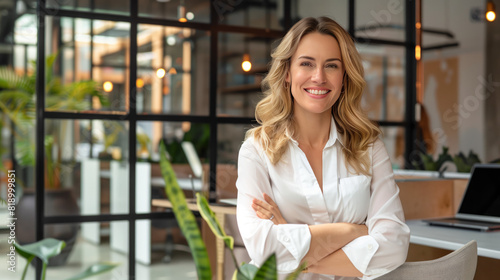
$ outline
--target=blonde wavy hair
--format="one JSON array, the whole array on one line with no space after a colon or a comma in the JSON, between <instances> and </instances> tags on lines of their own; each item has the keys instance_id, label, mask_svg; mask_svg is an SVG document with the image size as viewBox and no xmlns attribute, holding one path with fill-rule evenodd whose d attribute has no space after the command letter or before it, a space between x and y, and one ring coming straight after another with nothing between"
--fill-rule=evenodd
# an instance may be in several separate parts
<instances>
[{"instance_id":1,"label":"blonde wavy hair","mask_svg":"<svg viewBox=\"0 0 500 280\"><path fill-rule=\"evenodd\" d=\"M339 45L345 71L343 83L344 87L337 101L332 107L332 111L338 132L343 135L344 153L347 163L357 172L366 175L370 175L370 159L367 152L370 144L372 144L380 133L378 127L371 122L361 108L361 99L363 90L365 86L364 72L360 56L350 36L341 26L331 19L326 17L314 18L310 17L299 20L287 33L271 55L272 59L269 72L261 84L265 96L256 106L255 117L260 126L247 131L246 138L253 136L255 140L259 142L272 164L276 164L286 151L289 139L295 136L293 116L293 99L285 80L290 68L291 57L295 53L302 38L309 33L317 32L321 34L330 35L336 39Z\"/></svg>"}]
</instances>

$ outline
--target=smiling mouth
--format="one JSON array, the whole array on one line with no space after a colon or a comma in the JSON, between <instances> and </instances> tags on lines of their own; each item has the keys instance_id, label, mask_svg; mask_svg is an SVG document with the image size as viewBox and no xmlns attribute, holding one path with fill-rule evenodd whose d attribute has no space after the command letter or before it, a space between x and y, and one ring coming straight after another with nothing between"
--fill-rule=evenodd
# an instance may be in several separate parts
<instances>
[{"instance_id":1,"label":"smiling mouth","mask_svg":"<svg viewBox=\"0 0 500 280\"><path fill-rule=\"evenodd\" d=\"M324 90L310 89L306 89L304 90L311 94L316 95L324 95L331 91L329 90Z\"/></svg>"}]
</instances>

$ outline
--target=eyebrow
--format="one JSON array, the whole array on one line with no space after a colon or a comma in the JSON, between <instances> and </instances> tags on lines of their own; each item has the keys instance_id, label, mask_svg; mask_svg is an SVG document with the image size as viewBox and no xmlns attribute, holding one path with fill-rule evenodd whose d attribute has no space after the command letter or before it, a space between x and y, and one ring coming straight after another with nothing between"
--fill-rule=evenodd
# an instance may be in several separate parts
<instances>
[{"instance_id":1,"label":"eyebrow","mask_svg":"<svg viewBox=\"0 0 500 280\"><path fill-rule=\"evenodd\" d=\"M314 61L316 60L312 57L308 56L301 56L297 58L300 59L306 59ZM341 59L337 58L330 58L325 61L327 62L334 61L336 60L342 62Z\"/></svg>"}]
</instances>

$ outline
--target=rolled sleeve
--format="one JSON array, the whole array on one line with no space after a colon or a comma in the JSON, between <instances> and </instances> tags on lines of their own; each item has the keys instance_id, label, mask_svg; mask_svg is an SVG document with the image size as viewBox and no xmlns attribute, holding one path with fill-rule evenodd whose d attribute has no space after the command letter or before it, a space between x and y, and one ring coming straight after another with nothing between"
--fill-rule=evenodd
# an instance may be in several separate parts
<instances>
[{"instance_id":1,"label":"rolled sleeve","mask_svg":"<svg viewBox=\"0 0 500 280\"><path fill-rule=\"evenodd\" d=\"M372 236L366 235L355 239L349 243L345 245L342 249L353 264L359 271L365 275L369 274L367 270L370 262L372 258L380 246L377 242Z\"/></svg>"},{"instance_id":2,"label":"rolled sleeve","mask_svg":"<svg viewBox=\"0 0 500 280\"><path fill-rule=\"evenodd\" d=\"M307 253L310 247L311 235L309 230L308 225L302 225L285 224L281 225L277 225L277 240L289 251L293 258L286 262L280 262L278 265L278 271L281 273L288 273L293 271L299 266L301 261Z\"/></svg>"}]
</instances>

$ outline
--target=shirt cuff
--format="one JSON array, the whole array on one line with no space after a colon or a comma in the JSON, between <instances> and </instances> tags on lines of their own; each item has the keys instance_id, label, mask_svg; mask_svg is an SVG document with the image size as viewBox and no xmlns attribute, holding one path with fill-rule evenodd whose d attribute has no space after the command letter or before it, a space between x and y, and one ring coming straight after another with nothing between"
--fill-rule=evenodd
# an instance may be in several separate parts
<instances>
[{"instance_id":1,"label":"shirt cuff","mask_svg":"<svg viewBox=\"0 0 500 280\"><path fill-rule=\"evenodd\" d=\"M379 245L375 239L369 235L365 235L357 238L345 245L342 249L352 263L362 274L367 276L369 278L363 277L363 279L372 279L368 276L373 273L372 271L367 271L368 265L375 253L378 249Z\"/></svg>"},{"instance_id":2,"label":"shirt cuff","mask_svg":"<svg viewBox=\"0 0 500 280\"><path fill-rule=\"evenodd\" d=\"M294 271L299 265L304 257L307 253L310 247L311 236L309 228L306 224L302 225L292 224L283 224L277 226L277 239L290 253L294 259L282 263L278 262L277 268L279 273L289 273Z\"/></svg>"}]
</instances>

